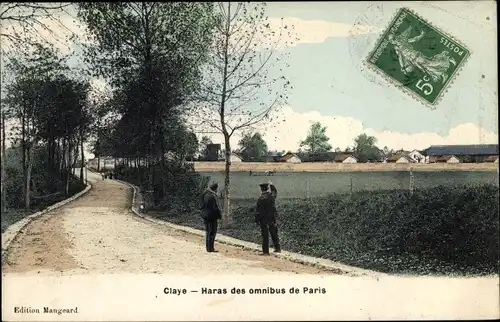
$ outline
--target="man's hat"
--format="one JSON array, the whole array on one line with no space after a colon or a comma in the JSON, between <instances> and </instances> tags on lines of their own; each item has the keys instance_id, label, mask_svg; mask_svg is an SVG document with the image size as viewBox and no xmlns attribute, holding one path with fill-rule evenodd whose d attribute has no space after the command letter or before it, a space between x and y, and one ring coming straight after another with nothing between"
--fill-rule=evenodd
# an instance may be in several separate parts
<instances>
[{"instance_id":1,"label":"man's hat","mask_svg":"<svg viewBox=\"0 0 500 322\"><path fill-rule=\"evenodd\" d=\"M260 184L259 185L262 190L267 190L269 187L269 183L262 183Z\"/></svg>"},{"instance_id":2,"label":"man's hat","mask_svg":"<svg viewBox=\"0 0 500 322\"><path fill-rule=\"evenodd\" d=\"M210 184L209 188L212 190L214 190L218 188L218 183L214 182L215 183Z\"/></svg>"}]
</instances>

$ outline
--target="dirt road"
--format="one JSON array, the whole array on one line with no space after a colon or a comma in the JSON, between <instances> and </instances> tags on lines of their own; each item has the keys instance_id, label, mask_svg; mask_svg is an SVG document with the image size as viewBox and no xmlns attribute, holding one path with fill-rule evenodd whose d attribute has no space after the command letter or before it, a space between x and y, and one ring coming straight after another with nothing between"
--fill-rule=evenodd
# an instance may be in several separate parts
<instances>
[{"instance_id":1,"label":"dirt road","mask_svg":"<svg viewBox=\"0 0 500 322\"><path fill-rule=\"evenodd\" d=\"M2 306L8 309L1 319L15 321L37 320L54 321L56 316L29 313L19 314L14 310L22 306L27 310L55 303L79 306L82 313L78 315L59 316L68 321L96 319L105 320L166 320L207 320L270 319L291 319L311 317L319 319L461 319L498 318L498 277L470 278L438 277L400 277L387 275L379 278L372 276L354 277L334 274L273 257L261 257L255 253L234 247L217 244L219 253L205 253L203 238L144 221L133 214L130 209L132 190L116 181L104 180L89 172L93 188L87 195L31 222L13 241L7 255L6 265L2 267L2 293L6 293ZM282 277L280 287L306 285L325 286L329 291L322 296L305 297L295 295L269 298L265 297L233 297L228 298L191 297L189 309L175 309L185 307L181 297L168 297L168 302L159 302L162 297L154 293L161 281L147 282L147 274L162 274L158 279L175 284L168 276L189 276L187 280L178 280L179 285L203 286L206 281L199 281L200 276L211 274L226 275L220 280L233 285L248 284L247 288L262 285L276 285L277 277ZM81 281L82 286L77 293L69 286L72 279ZM262 310L248 305L249 298L253 300ZM271 280L261 280L266 275L273 275ZM142 292L140 296L132 296L133 292ZM117 291L124 297L117 300ZM194 302L197 310L190 310ZM239 311L244 315L229 314ZM220 310L212 309L217 304Z\"/></svg>"},{"instance_id":2,"label":"dirt road","mask_svg":"<svg viewBox=\"0 0 500 322\"><path fill-rule=\"evenodd\" d=\"M13 241L7 255L6 265L2 268L2 273L54 274L123 273L219 274L259 274L322 273L319 269L297 264L273 257L262 257L255 253L237 248L220 244L216 246L220 253L205 253L203 238L145 221L134 215L130 209L132 194L131 188L111 180L104 180L89 171L88 176L93 188L88 194L65 206L49 213L30 223Z\"/></svg>"}]
</instances>

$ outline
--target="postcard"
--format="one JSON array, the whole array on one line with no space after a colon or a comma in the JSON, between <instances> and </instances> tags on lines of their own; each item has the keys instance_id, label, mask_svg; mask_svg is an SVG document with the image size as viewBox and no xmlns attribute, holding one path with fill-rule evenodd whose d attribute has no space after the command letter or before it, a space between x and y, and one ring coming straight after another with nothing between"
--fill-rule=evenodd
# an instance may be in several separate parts
<instances>
[{"instance_id":1,"label":"postcard","mask_svg":"<svg viewBox=\"0 0 500 322\"><path fill-rule=\"evenodd\" d=\"M499 318L499 197L497 13L494 1L354 1L346 2L141 2L1 3L1 137L2 321L125 321L438 320Z\"/></svg>"}]
</instances>

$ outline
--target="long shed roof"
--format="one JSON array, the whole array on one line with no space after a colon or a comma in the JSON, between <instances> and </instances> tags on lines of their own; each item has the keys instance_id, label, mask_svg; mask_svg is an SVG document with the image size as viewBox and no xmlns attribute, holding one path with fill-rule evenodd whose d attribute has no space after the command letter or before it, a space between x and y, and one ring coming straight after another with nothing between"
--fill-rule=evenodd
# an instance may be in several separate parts
<instances>
[{"instance_id":1,"label":"long shed roof","mask_svg":"<svg viewBox=\"0 0 500 322\"><path fill-rule=\"evenodd\" d=\"M431 146L424 151L424 154L431 156L454 155L456 156L465 155L498 155L498 144L485 144L483 145L435 145Z\"/></svg>"}]
</instances>

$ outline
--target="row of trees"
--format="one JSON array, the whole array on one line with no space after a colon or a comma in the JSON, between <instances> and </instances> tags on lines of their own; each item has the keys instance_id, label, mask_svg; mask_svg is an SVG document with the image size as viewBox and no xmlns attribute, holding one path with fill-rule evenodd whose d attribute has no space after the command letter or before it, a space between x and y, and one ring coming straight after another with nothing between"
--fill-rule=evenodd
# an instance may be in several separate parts
<instances>
[{"instance_id":1,"label":"row of trees","mask_svg":"<svg viewBox=\"0 0 500 322\"><path fill-rule=\"evenodd\" d=\"M10 199L6 197L8 187L3 183L3 200L5 205L20 206L14 199L23 195L25 209L30 210L34 192L40 194L54 193L61 183L66 194L69 193L71 179L78 157L83 158L83 146L85 138L89 133L94 117L92 107L89 103L90 86L88 81L72 78L65 60L58 51L48 44L32 43L25 45L14 55L8 57L5 71L10 77L9 82L2 89L4 93L2 100L2 148L6 148L6 136L9 135L12 149L17 149L20 153L22 179L10 186ZM5 176L15 181L21 178L16 177L15 168L4 169ZM42 163L35 163L35 159L43 154ZM18 192L16 188L22 181L22 191ZM6 123L13 124L7 134ZM83 168L81 168L80 180L83 184ZM34 169L37 175L34 179ZM3 155L7 157L5 150Z\"/></svg>"},{"instance_id":2,"label":"row of trees","mask_svg":"<svg viewBox=\"0 0 500 322\"><path fill-rule=\"evenodd\" d=\"M341 153L352 154L361 162L369 162L379 161L383 157L387 157L397 152L386 147L381 149L376 146L377 141L375 137L363 133L357 136L352 147L347 147L343 150L337 147L333 152ZM245 161L263 161L265 157L269 154L268 150L268 146L261 133L256 132L246 133L239 142L239 148L234 150L242 156ZM310 127L307 137L299 143L300 149L295 152L317 153L332 152L332 145L329 143L330 139L326 134L327 127L318 122L314 122ZM286 152L282 150L282 155Z\"/></svg>"},{"instance_id":3,"label":"row of trees","mask_svg":"<svg viewBox=\"0 0 500 322\"><path fill-rule=\"evenodd\" d=\"M129 3L98 3L70 4L76 8L77 17L86 31L85 35L74 35L83 48L86 75L72 73L59 59L61 55L50 52L48 44L39 44L36 54L26 52L21 55L30 59L30 63L12 61L9 71L17 75L8 92L8 117L15 120L17 133L24 156L25 185L30 186L29 171L31 154L34 146L46 146L52 168L68 174L74 162L77 146L81 154L84 143L90 143L96 156L108 155L123 158L129 166L133 163L141 166L134 178L145 191L153 193L153 204L160 205L177 190L171 188L176 185L186 185L191 192L196 190L193 171L180 161L201 149L194 132L202 127L223 134L226 157L223 226L231 225L230 188L230 138L236 133L254 128L258 124L272 120L273 112L285 103L291 84L280 72L287 67L286 52L277 50L279 46L286 45L283 35L290 39L292 26L278 25L265 16L265 3L167 3L151 2ZM46 6L31 3L25 10L36 10L24 16L8 17L14 22L24 18L28 23L21 28L43 28L36 11L45 12ZM93 77L103 80L110 86L109 90L89 95L89 79ZM24 40L19 32L11 36L13 41ZM2 13L11 12L12 7L8 6ZM31 190L26 186L26 195Z\"/></svg>"},{"instance_id":4,"label":"row of trees","mask_svg":"<svg viewBox=\"0 0 500 322\"><path fill-rule=\"evenodd\" d=\"M188 117L195 129L201 126L222 134L224 138L224 150L228 157L231 150L230 139L234 134L271 119L271 111L277 109L286 99L286 91L291 85L284 77L272 77L267 73L276 64L281 62L280 56L275 55L280 36L271 26L265 15L265 4L227 3L173 3L143 2L139 3L79 3L79 17L88 28L89 34L85 54L94 76L107 79L112 88L111 98L98 103L119 117L100 124L93 146L95 156L108 155L125 159L127 163L144 164L146 169L139 178L145 190L155 193L154 203L158 203L172 192L172 182L181 183L180 176L188 168L181 161L204 149L209 140L205 137L199 142L186 121ZM226 157L225 191L223 226L231 225L230 188L230 162ZM177 165L172 165L172 157L176 158Z\"/></svg>"}]
</instances>

